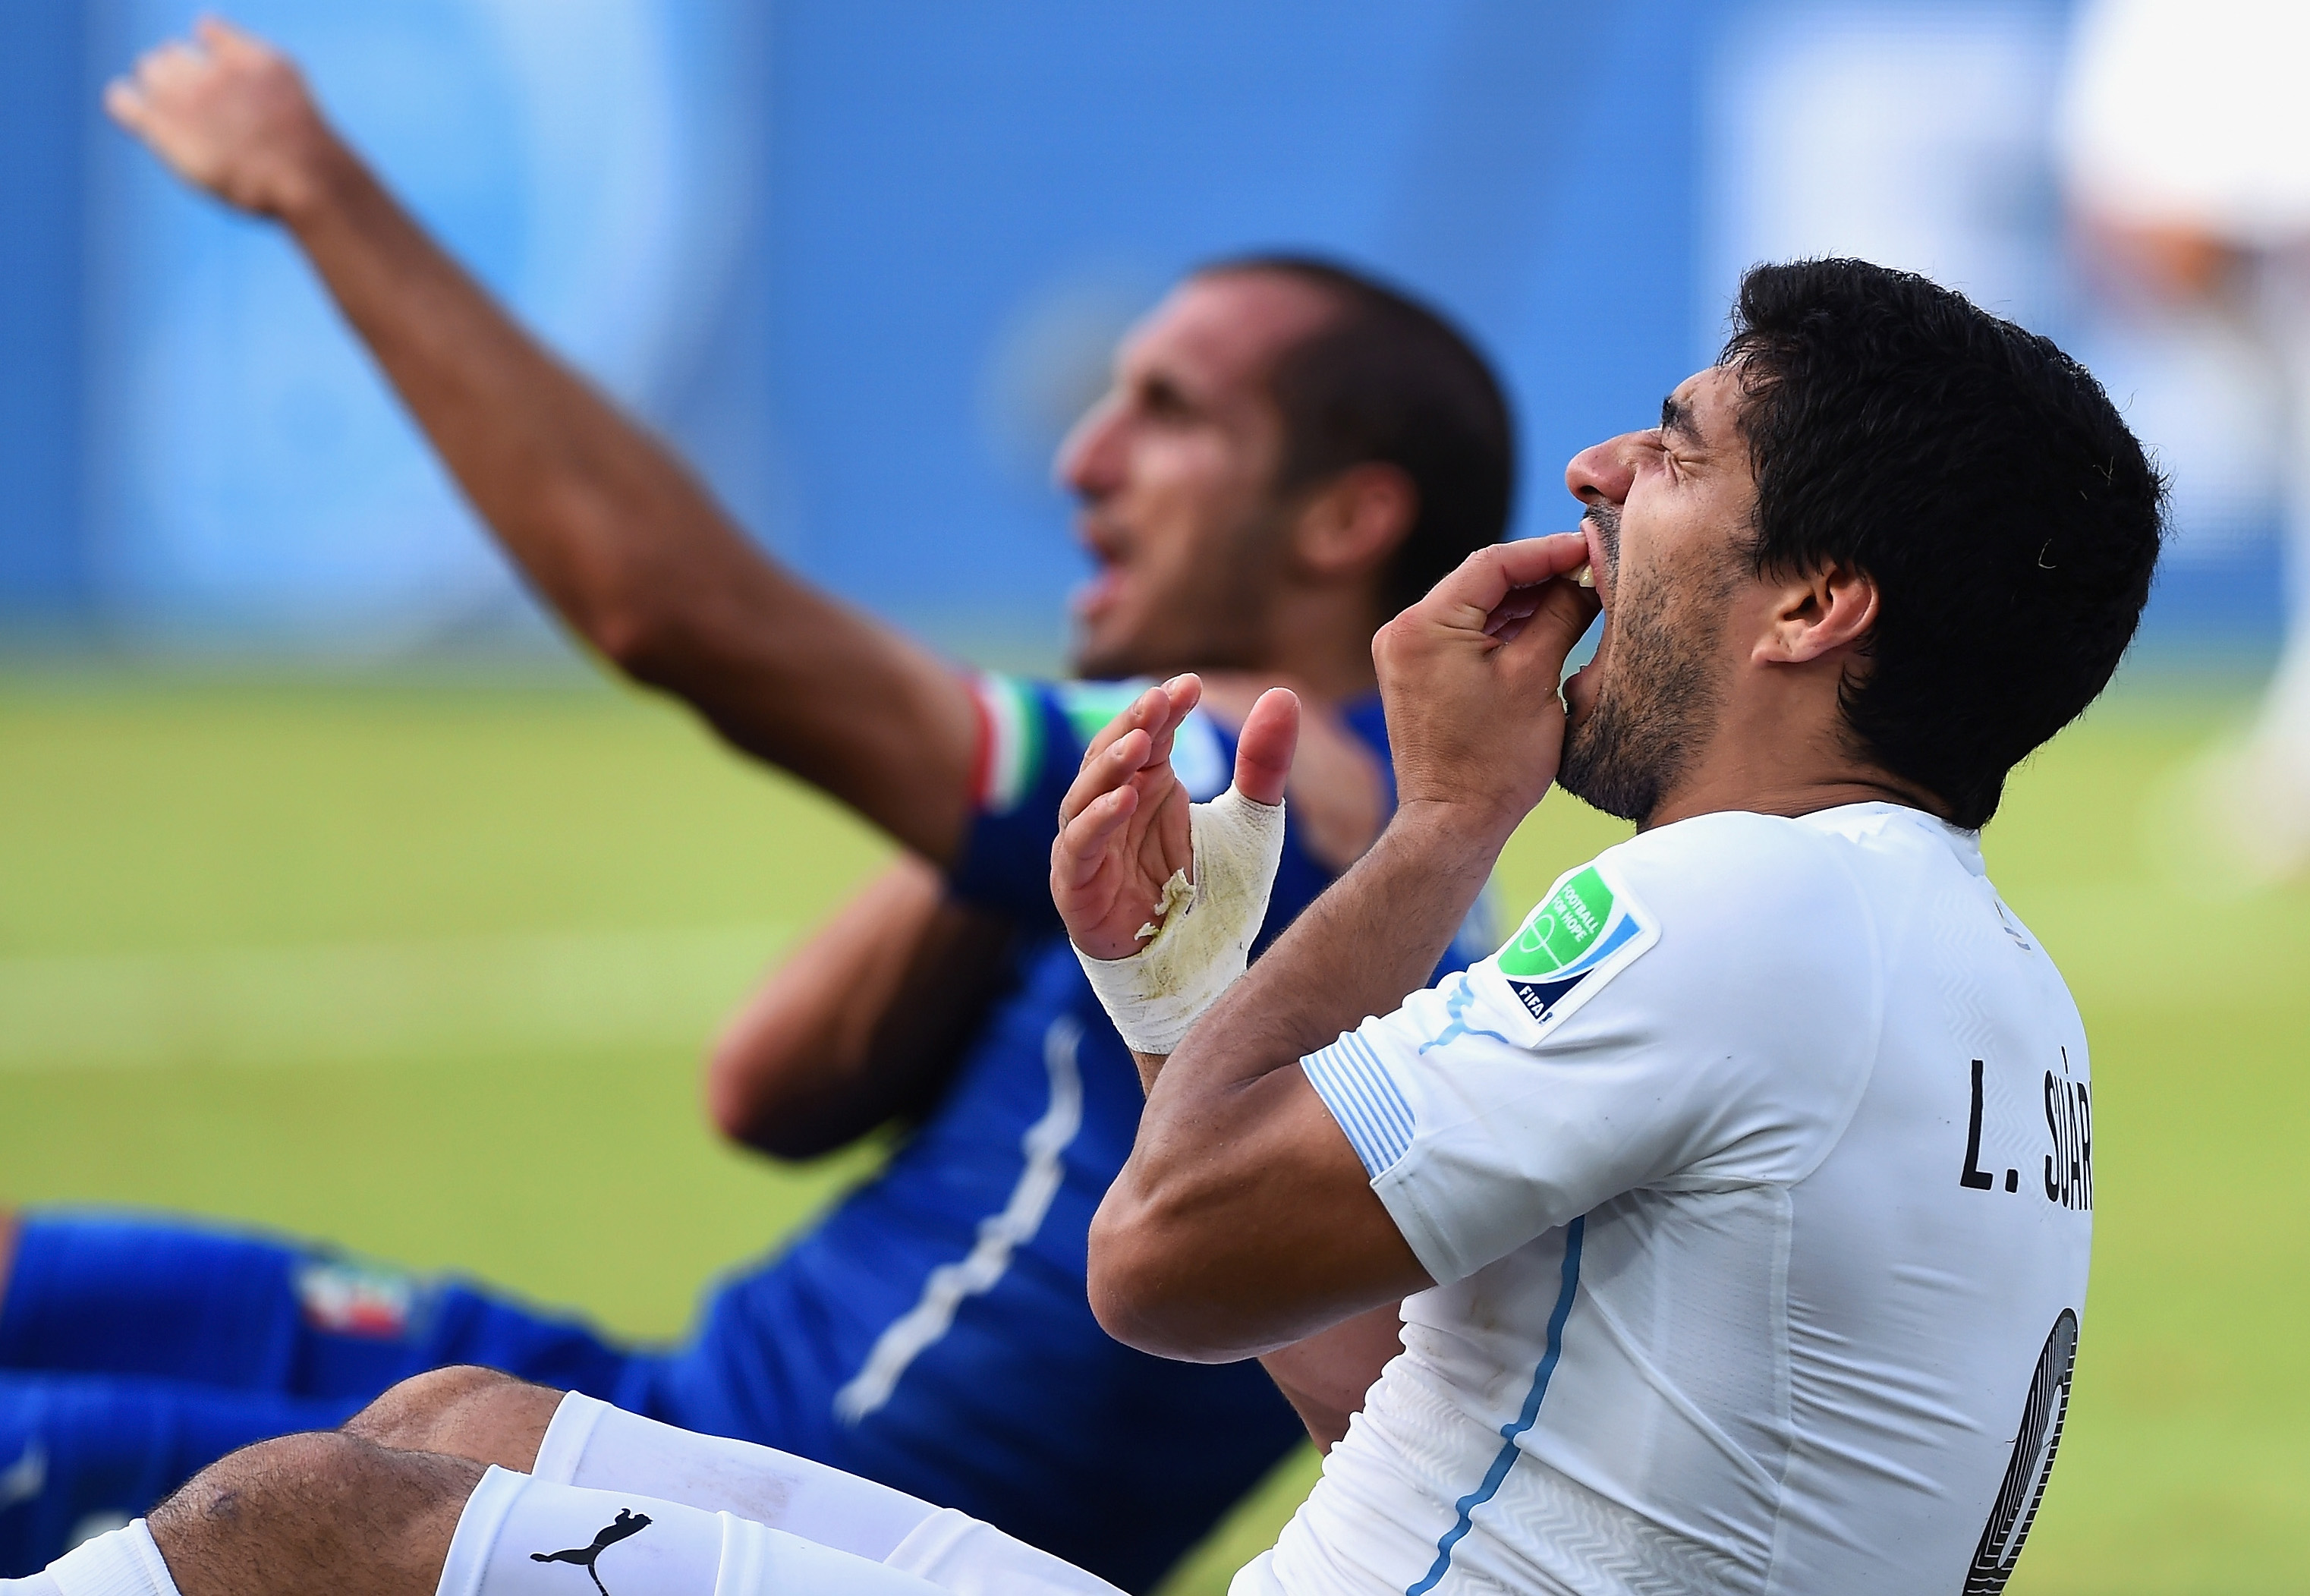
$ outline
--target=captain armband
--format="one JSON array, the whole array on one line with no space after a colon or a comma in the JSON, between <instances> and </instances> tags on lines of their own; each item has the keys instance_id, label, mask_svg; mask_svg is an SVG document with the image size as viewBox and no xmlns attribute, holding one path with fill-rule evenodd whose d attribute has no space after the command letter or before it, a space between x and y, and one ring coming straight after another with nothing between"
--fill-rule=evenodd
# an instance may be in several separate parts
<instances>
[{"instance_id":1,"label":"captain armband","mask_svg":"<svg viewBox=\"0 0 2310 1596\"><path fill-rule=\"evenodd\" d=\"M1153 936L1144 948L1122 958L1102 961L1076 951L1091 985L1126 1045L1136 1053L1168 1056L1197 1019L1246 968L1250 946L1264 919L1284 838L1285 805L1255 803L1231 785L1214 801L1190 807L1190 835L1195 881L1176 871L1139 934Z\"/></svg>"}]
</instances>

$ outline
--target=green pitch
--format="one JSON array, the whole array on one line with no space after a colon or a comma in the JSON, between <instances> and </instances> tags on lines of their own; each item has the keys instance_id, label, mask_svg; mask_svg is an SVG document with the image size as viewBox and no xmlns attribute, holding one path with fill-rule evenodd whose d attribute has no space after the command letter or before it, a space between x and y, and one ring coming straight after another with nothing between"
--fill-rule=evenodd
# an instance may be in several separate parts
<instances>
[{"instance_id":1,"label":"green pitch","mask_svg":"<svg viewBox=\"0 0 2310 1596\"><path fill-rule=\"evenodd\" d=\"M318 1235L387 1258L473 1272L643 1337L675 1334L708 1278L760 1252L869 1165L873 1151L783 1170L720 1148L700 1125L694 1085L701 1044L749 980L884 856L879 839L792 785L737 765L673 712L595 685L422 682L256 685L17 673L0 690L0 1201L156 1204ZM2194 868L2188 839L2157 823L2170 775L2239 702L2133 689L2022 772L1986 844L1999 884L2070 976L2096 1048L2097 1256L2069 1434L2016 1592L2276 1592L2310 1586L2310 1381L2297 1336L2310 1302L2310 1215L2297 1178L2310 1124L2310 892L2229 898ZM1516 909L1620 829L1558 798L1522 834L1503 871ZM1264 1544L1314 1476L1307 1457L1287 1467L1171 1583L1173 1596L1222 1591L1229 1570Z\"/></svg>"}]
</instances>

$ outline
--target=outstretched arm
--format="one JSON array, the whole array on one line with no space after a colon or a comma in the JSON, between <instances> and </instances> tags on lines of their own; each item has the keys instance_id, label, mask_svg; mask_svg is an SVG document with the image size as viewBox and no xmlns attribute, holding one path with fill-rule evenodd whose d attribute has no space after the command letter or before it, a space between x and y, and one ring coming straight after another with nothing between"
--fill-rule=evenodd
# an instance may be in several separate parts
<instances>
[{"instance_id":1,"label":"outstretched arm","mask_svg":"<svg viewBox=\"0 0 2310 1596\"><path fill-rule=\"evenodd\" d=\"M741 533L668 451L534 342L423 232L327 125L292 65L252 37L210 20L192 42L163 45L106 91L106 108L185 178L233 205L287 226L484 520L552 605L583 638L633 678L687 699L730 742L821 786L932 861L951 861L963 831L977 724L967 689L925 651L782 571Z\"/></svg>"}]
</instances>

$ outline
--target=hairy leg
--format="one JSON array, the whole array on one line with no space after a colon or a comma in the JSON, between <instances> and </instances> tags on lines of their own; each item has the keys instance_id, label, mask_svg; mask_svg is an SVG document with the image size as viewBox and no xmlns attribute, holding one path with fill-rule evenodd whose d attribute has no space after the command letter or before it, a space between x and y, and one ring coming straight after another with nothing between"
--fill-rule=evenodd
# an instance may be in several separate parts
<instances>
[{"instance_id":1,"label":"hairy leg","mask_svg":"<svg viewBox=\"0 0 2310 1596\"><path fill-rule=\"evenodd\" d=\"M443 1454L524 1472L532 1471L541 1443L564 1393L525 1382L490 1369L466 1366L433 1370L400 1382L343 1426L345 1434L393 1450Z\"/></svg>"},{"instance_id":2,"label":"hairy leg","mask_svg":"<svg viewBox=\"0 0 2310 1596\"><path fill-rule=\"evenodd\" d=\"M149 1515L149 1528L181 1596L301 1596L321 1589L335 1596L433 1596L464 1505L484 1472L484 1465L468 1459L395 1450L343 1432L297 1435L245 1448L204 1470Z\"/></svg>"},{"instance_id":3,"label":"hairy leg","mask_svg":"<svg viewBox=\"0 0 2310 1596\"><path fill-rule=\"evenodd\" d=\"M690 1464L767 1474L792 1487L795 1533L641 1490L582 1487L494 1468L473 1458L395 1448L349 1431L299 1434L244 1449L204 1470L146 1519L59 1559L39 1596L90 1589L190 1596L437 1596L454 1557L453 1589L506 1596L580 1596L602 1577L593 1563L612 1549L623 1571L612 1586L681 1596L796 1596L804 1592L893 1596L1122 1596L1112 1586L957 1512L943 1511L785 1454L674 1430L574 1397L588 1436L635 1456L642 1470L682 1475L682 1458L652 1454L686 1448ZM376 1429L406 1439L430 1431L495 1436L553 1393L470 1369L403 1392L398 1410L366 1415ZM138 1573L133 1546L149 1530L144 1565L157 1548L168 1577ZM910 1526L892 1540L886 1522L891 1498L907 1506ZM877 1545L864 1554L820 1538L855 1539L864 1531Z\"/></svg>"},{"instance_id":4,"label":"hairy leg","mask_svg":"<svg viewBox=\"0 0 2310 1596\"><path fill-rule=\"evenodd\" d=\"M260 1392L211 1388L146 1377L61 1374L0 1368L0 1576L25 1574L42 1566L97 1530L141 1517L201 1469L243 1447L280 1436L335 1428L352 1404L304 1402Z\"/></svg>"}]
</instances>

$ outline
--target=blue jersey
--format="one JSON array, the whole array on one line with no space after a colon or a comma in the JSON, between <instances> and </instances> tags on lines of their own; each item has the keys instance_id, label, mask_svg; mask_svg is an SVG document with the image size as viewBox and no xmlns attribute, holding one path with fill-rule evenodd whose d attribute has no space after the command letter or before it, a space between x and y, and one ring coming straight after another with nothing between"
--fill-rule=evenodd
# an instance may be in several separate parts
<instances>
[{"instance_id":1,"label":"blue jersey","mask_svg":"<svg viewBox=\"0 0 2310 1596\"><path fill-rule=\"evenodd\" d=\"M1149 1585L1300 1437L1300 1424L1255 1362L1218 1367L1168 1362L1122 1347L1099 1330L1086 1301L1087 1232L1093 1212L1132 1149L1143 1097L1132 1059L1094 998L1058 924L1046 887L1057 806L1090 740L1139 690L1108 685L1052 685L994 679L981 684L987 733L978 813L951 886L957 898L1009 917L1022 931L1012 981L971 1041L939 1106L877 1176L850 1194L769 1271L731 1283L714 1301L703 1335L663 1371L660 1402L682 1421L739 1434L775 1412L775 1429L808 1431L810 1454L981 1517L1131 1589ZM1200 712L1175 737L1174 770L1197 800L1223 790L1233 768L1233 736ZM1331 880L1289 828L1262 944L1294 918ZM1384 725L1376 695L1350 707L1347 720L1388 770ZM1455 947L1459 964L1489 950Z\"/></svg>"},{"instance_id":2,"label":"blue jersey","mask_svg":"<svg viewBox=\"0 0 2310 1596\"><path fill-rule=\"evenodd\" d=\"M966 1045L942 1097L882 1168L779 1253L715 1288L691 1340L673 1352L635 1350L467 1281L422 1279L297 1244L130 1218L39 1213L24 1223L0 1320L0 1578L36 1571L93 1525L143 1513L188 1474L231 1449L276 1434L333 1426L402 1378L444 1365L476 1362L690 1427L761 1443L837 1465L978 1516L1133 1591L1147 1589L1298 1439L1299 1425L1255 1363L1217 1367L1165 1362L1121 1347L1099 1330L1086 1302L1087 1231L1093 1211L1133 1146L1142 1097L1132 1061L1089 990L1047 896L1056 807L1089 740L1132 696L1132 689L985 680L978 693L986 732L977 813L951 890L1018 927L1008 978ZM1198 799L1223 789L1233 766L1232 737L1199 714L1177 736L1173 767ZM1289 831L1263 941L1320 892L1329 878ZM1351 707L1349 723L1389 768L1376 698ZM1470 963L1490 948L1481 932L1457 941L1446 965Z\"/></svg>"}]
</instances>

